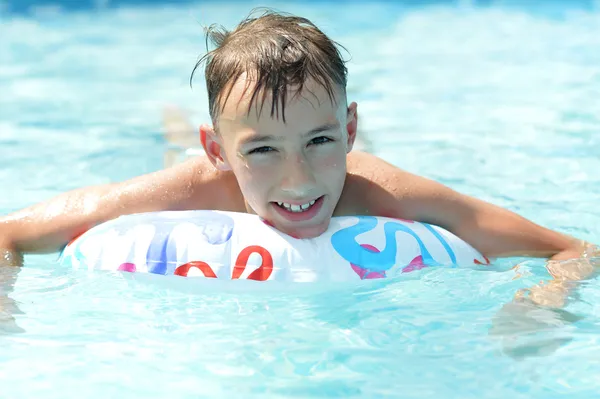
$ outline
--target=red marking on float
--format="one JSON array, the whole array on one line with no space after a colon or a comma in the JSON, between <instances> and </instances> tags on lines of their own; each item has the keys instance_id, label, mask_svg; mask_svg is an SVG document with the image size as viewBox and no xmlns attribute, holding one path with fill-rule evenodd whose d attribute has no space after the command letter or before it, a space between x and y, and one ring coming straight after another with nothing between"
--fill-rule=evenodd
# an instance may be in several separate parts
<instances>
[{"instance_id":1,"label":"red marking on float","mask_svg":"<svg viewBox=\"0 0 600 399\"><path fill-rule=\"evenodd\" d=\"M187 277L188 273L191 268L196 268L200 270L206 278L217 278L217 277L213 270L206 262L198 261L192 261L180 266L175 269L174 274L180 276Z\"/></svg>"},{"instance_id":2,"label":"red marking on float","mask_svg":"<svg viewBox=\"0 0 600 399\"><path fill-rule=\"evenodd\" d=\"M423 262L423 260L422 255L418 255L420 256L415 257L407 266L402 269L402 273L412 272L413 271L422 269L426 267L427 267Z\"/></svg>"},{"instance_id":3,"label":"red marking on float","mask_svg":"<svg viewBox=\"0 0 600 399\"><path fill-rule=\"evenodd\" d=\"M485 263L482 262L477 259L474 259L474 263L480 265L488 265L490 264L490 260L487 257L483 256L483 257L485 261Z\"/></svg>"},{"instance_id":4,"label":"red marking on float","mask_svg":"<svg viewBox=\"0 0 600 399\"><path fill-rule=\"evenodd\" d=\"M262 260L260 267L253 271L248 277L249 280L265 281L269 278L273 270L273 261L272 256L269 251L262 247L257 245L253 245L245 248L241 251L236 260L232 274L232 279L239 279L245 270L250 256L251 254L256 253L260 255Z\"/></svg>"},{"instance_id":5,"label":"red marking on float","mask_svg":"<svg viewBox=\"0 0 600 399\"><path fill-rule=\"evenodd\" d=\"M122 263L118 268L117 270L119 271L130 272L136 272L136 266L134 263L126 262L127 263Z\"/></svg>"},{"instance_id":6,"label":"red marking on float","mask_svg":"<svg viewBox=\"0 0 600 399\"><path fill-rule=\"evenodd\" d=\"M355 264L350 263L352 269L358 274L361 279L373 279L384 278L386 277L385 272L371 271L360 266ZM372 252L378 253L381 251L374 246L369 244L361 244L361 248L362 247Z\"/></svg>"}]
</instances>

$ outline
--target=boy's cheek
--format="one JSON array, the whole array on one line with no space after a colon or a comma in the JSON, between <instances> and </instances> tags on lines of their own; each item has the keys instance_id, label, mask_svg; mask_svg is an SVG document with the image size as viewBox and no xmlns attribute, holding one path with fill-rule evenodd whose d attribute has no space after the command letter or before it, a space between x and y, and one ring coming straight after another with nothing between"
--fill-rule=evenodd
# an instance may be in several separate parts
<instances>
[{"instance_id":1,"label":"boy's cheek","mask_svg":"<svg viewBox=\"0 0 600 399\"><path fill-rule=\"evenodd\" d=\"M254 176L252 178L246 179L243 181L238 180L238 184L239 184L246 199L248 201L253 205L258 206L258 202L264 197L265 186L265 182L268 182L268 177Z\"/></svg>"},{"instance_id":2,"label":"boy's cheek","mask_svg":"<svg viewBox=\"0 0 600 399\"><path fill-rule=\"evenodd\" d=\"M333 167L345 170L346 166L347 158L347 153L344 148L340 146L337 151L326 158L326 162L327 162L329 167Z\"/></svg>"},{"instance_id":3,"label":"boy's cheek","mask_svg":"<svg viewBox=\"0 0 600 399\"><path fill-rule=\"evenodd\" d=\"M345 170L345 161L346 157L344 152L343 157L336 153L332 153L323 156L318 159L313 161L312 166L313 170L322 173L322 172L335 173L341 170Z\"/></svg>"}]
</instances>

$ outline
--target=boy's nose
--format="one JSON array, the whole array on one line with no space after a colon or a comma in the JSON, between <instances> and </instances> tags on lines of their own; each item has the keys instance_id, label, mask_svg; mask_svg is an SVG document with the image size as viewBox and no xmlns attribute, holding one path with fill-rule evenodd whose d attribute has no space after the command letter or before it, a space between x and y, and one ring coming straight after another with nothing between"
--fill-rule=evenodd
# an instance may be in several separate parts
<instances>
[{"instance_id":1,"label":"boy's nose","mask_svg":"<svg viewBox=\"0 0 600 399\"><path fill-rule=\"evenodd\" d=\"M283 172L282 184L281 185L282 190L291 193L295 196L301 198L309 194L316 182L314 174L309 164L306 160L303 155L298 155L289 157Z\"/></svg>"}]
</instances>

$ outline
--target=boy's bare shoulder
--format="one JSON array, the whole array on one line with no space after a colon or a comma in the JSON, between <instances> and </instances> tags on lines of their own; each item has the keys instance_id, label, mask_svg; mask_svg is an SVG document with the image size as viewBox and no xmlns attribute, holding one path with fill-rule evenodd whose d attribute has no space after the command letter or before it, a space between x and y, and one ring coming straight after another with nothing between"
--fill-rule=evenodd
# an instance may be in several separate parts
<instances>
[{"instance_id":1,"label":"boy's bare shoulder","mask_svg":"<svg viewBox=\"0 0 600 399\"><path fill-rule=\"evenodd\" d=\"M372 189L378 187L395 194L400 195L405 191L406 185L417 177L378 157L370 153L359 151L353 151L348 156L347 170L348 172L349 183L359 186L368 186Z\"/></svg>"},{"instance_id":2,"label":"boy's bare shoulder","mask_svg":"<svg viewBox=\"0 0 600 399\"><path fill-rule=\"evenodd\" d=\"M424 201L428 201L439 195L449 195L451 190L432 180L408 172L372 154L359 151L353 151L348 156L348 167L346 184L342 198L345 209L350 209L368 214L405 218L414 218L415 210Z\"/></svg>"},{"instance_id":3,"label":"boy's bare shoulder","mask_svg":"<svg viewBox=\"0 0 600 399\"><path fill-rule=\"evenodd\" d=\"M185 209L207 209L231 211L242 211L245 209L243 199L235 177L232 172L225 171L221 171L215 168L207 157L199 156L167 169L165 178L178 181L177 185L182 189L189 193L182 202L180 208Z\"/></svg>"}]
</instances>

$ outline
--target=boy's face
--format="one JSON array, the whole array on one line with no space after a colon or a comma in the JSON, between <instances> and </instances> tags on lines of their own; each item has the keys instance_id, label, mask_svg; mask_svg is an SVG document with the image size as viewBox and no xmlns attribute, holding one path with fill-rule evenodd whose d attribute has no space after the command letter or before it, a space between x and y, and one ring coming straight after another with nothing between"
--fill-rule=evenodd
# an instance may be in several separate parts
<instances>
[{"instance_id":1,"label":"boy's face","mask_svg":"<svg viewBox=\"0 0 600 399\"><path fill-rule=\"evenodd\" d=\"M247 111L253 87L247 88L247 81L241 78L235 85L217 121L218 132L214 133L210 127L202 126L202 133L207 139L206 150L215 165L222 170L232 170L244 195L248 212L257 214L282 232L298 238L316 237L326 231L343 189L346 176L346 155L351 150L356 134L357 116L355 102L346 108L345 99L340 89L333 104L324 88L310 81L306 83L303 92L299 95L292 91L288 93L285 109L286 122L280 117L270 116L271 102L268 97L259 116L260 101Z\"/></svg>"}]
</instances>

